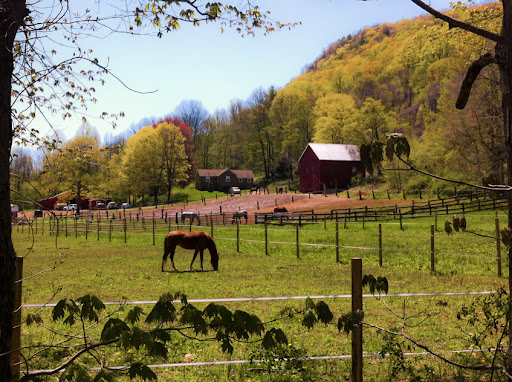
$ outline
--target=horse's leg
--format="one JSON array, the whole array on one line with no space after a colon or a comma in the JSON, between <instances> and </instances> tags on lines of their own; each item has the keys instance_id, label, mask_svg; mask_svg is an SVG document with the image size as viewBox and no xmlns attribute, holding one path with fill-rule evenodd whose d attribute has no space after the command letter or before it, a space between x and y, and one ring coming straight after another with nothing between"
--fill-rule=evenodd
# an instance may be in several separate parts
<instances>
[{"instance_id":1,"label":"horse's leg","mask_svg":"<svg viewBox=\"0 0 512 382\"><path fill-rule=\"evenodd\" d=\"M190 266L189 270L191 271L192 270L192 266L196 258L199 251L200 250L196 249L193 256Z\"/></svg>"},{"instance_id":2,"label":"horse's leg","mask_svg":"<svg viewBox=\"0 0 512 382\"><path fill-rule=\"evenodd\" d=\"M178 271L176 267L175 266L174 261L174 257L176 246L175 246L171 249L170 256L172 266L175 271Z\"/></svg>"},{"instance_id":3,"label":"horse's leg","mask_svg":"<svg viewBox=\"0 0 512 382\"><path fill-rule=\"evenodd\" d=\"M162 261L162 264L161 268L162 272L166 272L164 270L164 266L167 261L167 257L170 256L171 262L174 269L176 270L173 259L174 258L175 246L170 248L167 248L167 246L165 246L164 253Z\"/></svg>"},{"instance_id":4,"label":"horse's leg","mask_svg":"<svg viewBox=\"0 0 512 382\"><path fill-rule=\"evenodd\" d=\"M200 258L201 266L201 270L204 271L203 264L203 251L205 250L201 249L200 252Z\"/></svg>"}]
</instances>

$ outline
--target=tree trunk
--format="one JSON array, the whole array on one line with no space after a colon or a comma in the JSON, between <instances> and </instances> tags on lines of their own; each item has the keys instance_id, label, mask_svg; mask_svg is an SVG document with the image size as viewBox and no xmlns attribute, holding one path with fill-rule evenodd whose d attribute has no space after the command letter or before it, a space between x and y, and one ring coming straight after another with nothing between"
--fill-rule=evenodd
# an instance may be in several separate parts
<instances>
[{"instance_id":1,"label":"tree trunk","mask_svg":"<svg viewBox=\"0 0 512 382\"><path fill-rule=\"evenodd\" d=\"M504 131L506 139L506 146L508 157L508 185L512 185L512 88L512 0L503 0L503 21L501 34L503 38L503 42L496 45L495 52L496 62L499 68L501 81L502 99L502 104L504 120ZM509 292L509 348L506 367L509 374L512 374L512 330L510 330L510 322L512 322L512 296ZM512 228L512 192L508 192L508 226ZM509 248L509 289L512 288L512 249Z\"/></svg>"},{"instance_id":2,"label":"tree trunk","mask_svg":"<svg viewBox=\"0 0 512 382\"><path fill-rule=\"evenodd\" d=\"M0 354L7 354L0 357L0 381L9 381L11 377L11 364L10 349L12 336L16 258L11 236L10 184L9 168L10 164L10 153L13 135L11 115L11 83L13 71L13 49L16 33L28 13L24 0L0 0L0 7Z\"/></svg>"}]
</instances>

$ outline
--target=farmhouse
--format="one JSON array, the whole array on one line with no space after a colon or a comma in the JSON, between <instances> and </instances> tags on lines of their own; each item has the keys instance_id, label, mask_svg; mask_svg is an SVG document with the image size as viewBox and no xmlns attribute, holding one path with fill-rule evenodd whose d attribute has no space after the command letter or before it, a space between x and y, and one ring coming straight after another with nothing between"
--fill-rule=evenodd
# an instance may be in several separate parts
<instances>
[{"instance_id":1,"label":"farmhouse","mask_svg":"<svg viewBox=\"0 0 512 382\"><path fill-rule=\"evenodd\" d=\"M210 169L198 169L196 177L196 189L201 190L215 190L217 191L228 192L230 187L238 187L241 189L247 189L252 187L254 182L254 175L252 170L236 170L224 169L220 170Z\"/></svg>"},{"instance_id":2,"label":"farmhouse","mask_svg":"<svg viewBox=\"0 0 512 382\"><path fill-rule=\"evenodd\" d=\"M318 192L326 190L331 190L343 188L350 184L353 176L360 174L364 176L365 170L361 162L359 150L356 145L334 144L309 143L299 159L300 177L300 192Z\"/></svg>"}]
</instances>

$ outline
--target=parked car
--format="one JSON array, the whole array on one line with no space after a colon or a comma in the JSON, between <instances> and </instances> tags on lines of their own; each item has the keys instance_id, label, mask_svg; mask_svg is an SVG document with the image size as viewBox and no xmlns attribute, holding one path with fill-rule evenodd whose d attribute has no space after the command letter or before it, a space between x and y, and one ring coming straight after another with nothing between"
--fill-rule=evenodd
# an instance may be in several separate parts
<instances>
[{"instance_id":1,"label":"parked car","mask_svg":"<svg viewBox=\"0 0 512 382\"><path fill-rule=\"evenodd\" d=\"M128 203L122 203L122 204L121 208L124 209L131 208L130 204Z\"/></svg>"},{"instance_id":2,"label":"parked car","mask_svg":"<svg viewBox=\"0 0 512 382\"><path fill-rule=\"evenodd\" d=\"M65 206L64 205L63 210L68 211L78 210L77 209L77 204L70 204Z\"/></svg>"},{"instance_id":3,"label":"parked car","mask_svg":"<svg viewBox=\"0 0 512 382\"><path fill-rule=\"evenodd\" d=\"M66 203L56 203L54 207L55 210L65 210L63 209L68 206L67 205Z\"/></svg>"},{"instance_id":4,"label":"parked car","mask_svg":"<svg viewBox=\"0 0 512 382\"><path fill-rule=\"evenodd\" d=\"M115 202L109 202L107 205L107 209L118 209L119 207L117 203Z\"/></svg>"},{"instance_id":5,"label":"parked car","mask_svg":"<svg viewBox=\"0 0 512 382\"><path fill-rule=\"evenodd\" d=\"M99 201L96 205L96 209L100 209L102 210L106 209L106 207L104 203L100 202Z\"/></svg>"},{"instance_id":6,"label":"parked car","mask_svg":"<svg viewBox=\"0 0 512 382\"><path fill-rule=\"evenodd\" d=\"M230 187L229 189L229 193L232 195L237 194L241 194L241 191L239 187Z\"/></svg>"}]
</instances>

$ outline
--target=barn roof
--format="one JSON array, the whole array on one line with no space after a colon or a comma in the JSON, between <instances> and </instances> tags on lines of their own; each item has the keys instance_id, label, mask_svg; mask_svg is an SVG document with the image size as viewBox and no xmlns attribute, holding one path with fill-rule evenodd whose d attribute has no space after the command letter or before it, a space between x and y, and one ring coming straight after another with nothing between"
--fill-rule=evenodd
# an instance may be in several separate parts
<instances>
[{"instance_id":1,"label":"barn roof","mask_svg":"<svg viewBox=\"0 0 512 382\"><path fill-rule=\"evenodd\" d=\"M207 176L213 177L222 175L224 172L229 171L233 172L238 178L254 178L254 175L252 170L244 170L216 169L198 169L197 172L198 176L204 177Z\"/></svg>"},{"instance_id":2,"label":"barn roof","mask_svg":"<svg viewBox=\"0 0 512 382\"><path fill-rule=\"evenodd\" d=\"M356 145L338 144L309 143L299 159L299 162L309 146L315 154L319 160L338 161L360 161L360 155L358 147Z\"/></svg>"}]
</instances>

